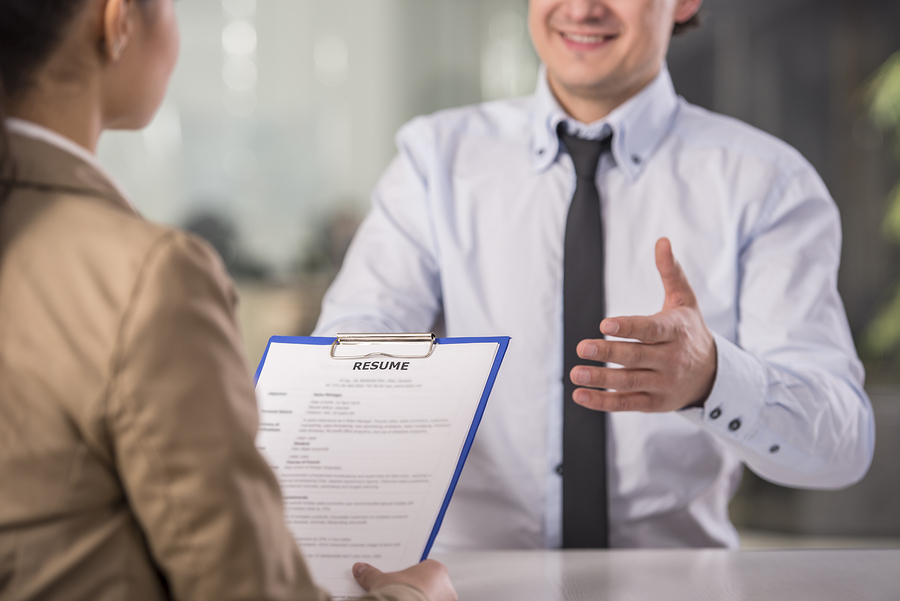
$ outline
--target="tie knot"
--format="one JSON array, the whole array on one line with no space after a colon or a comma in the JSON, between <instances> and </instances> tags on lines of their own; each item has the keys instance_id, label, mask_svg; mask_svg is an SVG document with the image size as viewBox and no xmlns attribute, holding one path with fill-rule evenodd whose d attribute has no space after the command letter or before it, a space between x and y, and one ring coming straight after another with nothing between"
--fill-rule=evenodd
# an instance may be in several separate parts
<instances>
[{"instance_id":1,"label":"tie knot","mask_svg":"<svg viewBox=\"0 0 900 601\"><path fill-rule=\"evenodd\" d=\"M567 133L564 123L561 123L558 129L559 138L565 145L572 159L577 177L594 180L599 160L603 153L611 149L611 134L600 140L585 139Z\"/></svg>"}]
</instances>

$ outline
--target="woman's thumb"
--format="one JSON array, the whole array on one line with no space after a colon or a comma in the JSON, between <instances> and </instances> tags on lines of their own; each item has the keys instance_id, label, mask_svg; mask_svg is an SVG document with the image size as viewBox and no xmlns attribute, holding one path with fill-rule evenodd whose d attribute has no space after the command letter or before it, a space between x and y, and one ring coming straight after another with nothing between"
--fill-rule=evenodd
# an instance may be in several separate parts
<instances>
[{"instance_id":1,"label":"woman's thumb","mask_svg":"<svg viewBox=\"0 0 900 601\"><path fill-rule=\"evenodd\" d=\"M366 563L357 563L353 566L352 571L354 577L357 581L366 591L370 591L376 584L378 579L382 576L382 572L376 568Z\"/></svg>"}]
</instances>

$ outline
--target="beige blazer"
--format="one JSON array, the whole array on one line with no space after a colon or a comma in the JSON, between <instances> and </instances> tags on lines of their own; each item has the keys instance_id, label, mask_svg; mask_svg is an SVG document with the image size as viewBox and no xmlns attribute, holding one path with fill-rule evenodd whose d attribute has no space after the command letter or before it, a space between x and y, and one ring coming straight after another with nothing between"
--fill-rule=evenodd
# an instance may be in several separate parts
<instances>
[{"instance_id":1,"label":"beige blazer","mask_svg":"<svg viewBox=\"0 0 900 601\"><path fill-rule=\"evenodd\" d=\"M143 221L94 167L57 147L35 139L12 136L18 163L18 183L0 209L0 600L42 599L107 601L208 600L324 600L328 594L316 588L284 520L278 483L253 444L258 424L255 398L235 319L236 293L217 256L208 246L186 233ZM426 598L413 587L394 585L369 599L421 600Z\"/></svg>"}]
</instances>

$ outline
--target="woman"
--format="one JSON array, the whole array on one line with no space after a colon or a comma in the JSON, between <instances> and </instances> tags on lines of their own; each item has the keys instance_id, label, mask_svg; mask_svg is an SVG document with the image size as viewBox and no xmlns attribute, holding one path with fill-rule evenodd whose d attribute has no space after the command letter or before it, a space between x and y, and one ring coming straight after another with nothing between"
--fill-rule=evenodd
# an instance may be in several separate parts
<instances>
[{"instance_id":1,"label":"woman","mask_svg":"<svg viewBox=\"0 0 900 601\"><path fill-rule=\"evenodd\" d=\"M120 600L197 599L325 599L328 594L316 588L286 527L276 480L253 445L257 422L254 392L240 349L233 286L210 247L184 233L143 221L92 155L103 128L143 128L160 104L179 49L173 0L0 0L0 106L9 118L0 121L0 285L0 599ZM456 599L443 565L428 561L393 575L359 563L353 571L372 599Z\"/></svg>"}]
</instances>

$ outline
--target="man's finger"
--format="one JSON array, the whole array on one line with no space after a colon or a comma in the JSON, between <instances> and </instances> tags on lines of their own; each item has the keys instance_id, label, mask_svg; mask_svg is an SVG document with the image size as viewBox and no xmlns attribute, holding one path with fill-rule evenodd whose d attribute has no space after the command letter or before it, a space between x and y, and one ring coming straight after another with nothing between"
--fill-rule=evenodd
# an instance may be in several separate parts
<instances>
[{"instance_id":1,"label":"man's finger","mask_svg":"<svg viewBox=\"0 0 900 601\"><path fill-rule=\"evenodd\" d=\"M353 566L352 570L354 577L364 590L369 591L376 587L380 578L384 575L382 572L376 568L366 563L357 563Z\"/></svg>"},{"instance_id":2,"label":"man's finger","mask_svg":"<svg viewBox=\"0 0 900 601\"><path fill-rule=\"evenodd\" d=\"M578 386L613 389L620 392L657 391L652 378L657 374L650 370L623 369L589 366L576 366L571 370L570 375L572 382Z\"/></svg>"},{"instance_id":3,"label":"man's finger","mask_svg":"<svg viewBox=\"0 0 900 601\"><path fill-rule=\"evenodd\" d=\"M696 306L696 299L694 293L681 266L675 259L670 242L667 238L660 238L657 242L655 250L656 264L661 277L665 292L665 298L663 310L682 306Z\"/></svg>"},{"instance_id":4,"label":"man's finger","mask_svg":"<svg viewBox=\"0 0 900 601\"><path fill-rule=\"evenodd\" d=\"M611 412L633 411L650 412L655 412L654 397L645 392L621 392L603 391L585 388L579 388L574 391L573 400L577 403L590 409Z\"/></svg>"},{"instance_id":5,"label":"man's finger","mask_svg":"<svg viewBox=\"0 0 900 601\"><path fill-rule=\"evenodd\" d=\"M673 319L665 314L657 314L652 316L638 316L607 318L601 322L600 329L603 334L623 338L635 339L647 343L657 343L673 341L676 337L676 331Z\"/></svg>"},{"instance_id":6,"label":"man's finger","mask_svg":"<svg viewBox=\"0 0 900 601\"><path fill-rule=\"evenodd\" d=\"M579 357L593 361L607 363L614 363L632 368L652 368L658 366L654 346L645 344L632 342L612 341L601 339L591 339L580 342L577 348Z\"/></svg>"}]
</instances>

